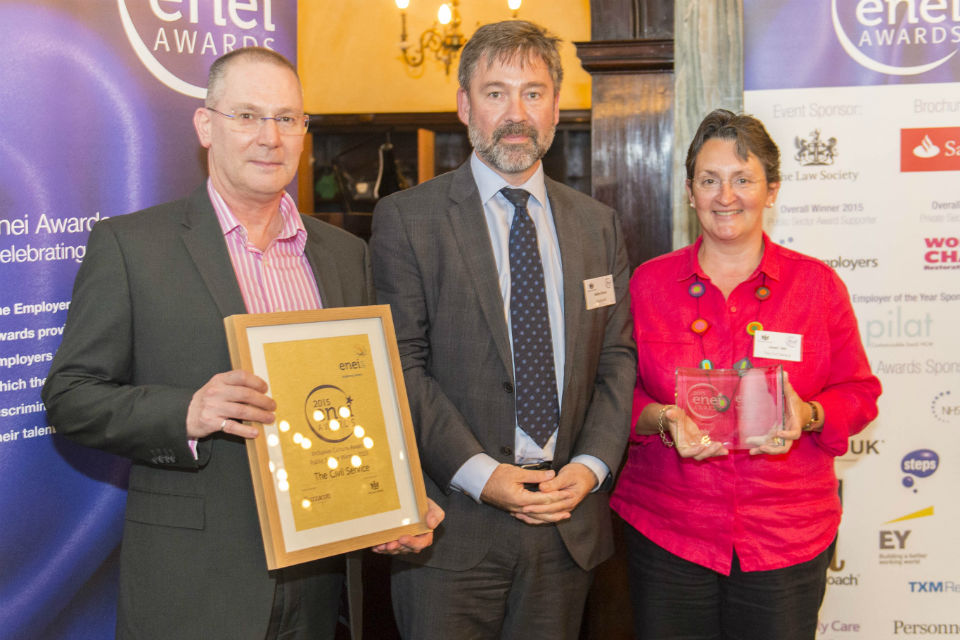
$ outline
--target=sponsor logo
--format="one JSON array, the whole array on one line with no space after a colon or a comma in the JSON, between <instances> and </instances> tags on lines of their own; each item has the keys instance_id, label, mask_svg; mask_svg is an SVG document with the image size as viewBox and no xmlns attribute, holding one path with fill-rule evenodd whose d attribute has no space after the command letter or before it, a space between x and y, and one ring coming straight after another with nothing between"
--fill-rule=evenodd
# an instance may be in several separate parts
<instances>
[{"instance_id":1,"label":"sponsor logo","mask_svg":"<svg viewBox=\"0 0 960 640\"><path fill-rule=\"evenodd\" d=\"M960 623L954 623L928 622L918 623L908 622L901 620L893 620L894 629L893 631L894 635L960 635Z\"/></svg>"},{"instance_id":2,"label":"sponsor logo","mask_svg":"<svg viewBox=\"0 0 960 640\"><path fill-rule=\"evenodd\" d=\"M280 34L273 10L273 0L239 2L235 0L214 0L202 2L198 0L118 0L118 9L124 32L133 50L141 62L158 81L178 93L201 99L205 97L206 76L210 64L218 57L232 50L247 46L261 46L272 49L277 42L293 41L293 34Z\"/></svg>"},{"instance_id":3,"label":"sponsor logo","mask_svg":"<svg viewBox=\"0 0 960 640\"><path fill-rule=\"evenodd\" d=\"M823 634L831 631L836 632L847 632L860 633L860 623L852 623L839 620L833 620L831 621L818 621L818 633Z\"/></svg>"},{"instance_id":4,"label":"sponsor logo","mask_svg":"<svg viewBox=\"0 0 960 640\"><path fill-rule=\"evenodd\" d=\"M908 552L908 542L913 531L909 529L879 529L879 564L901 566L920 565L927 557L927 553ZM887 525L909 521L934 516L934 507L930 506L920 510L883 523Z\"/></svg>"},{"instance_id":5,"label":"sponsor logo","mask_svg":"<svg viewBox=\"0 0 960 640\"><path fill-rule=\"evenodd\" d=\"M950 389L936 394L931 402L931 412L935 419L943 423L949 423L955 421L960 415L960 404L957 399L952 396Z\"/></svg>"},{"instance_id":6,"label":"sponsor logo","mask_svg":"<svg viewBox=\"0 0 960 640\"><path fill-rule=\"evenodd\" d=\"M960 127L928 127L926 128L905 128L900 130L900 158L901 172L960 171Z\"/></svg>"},{"instance_id":7,"label":"sponsor logo","mask_svg":"<svg viewBox=\"0 0 960 640\"><path fill-rule=\"evenodd\" d=\"M839 256L836 258L820 258L827 264L836 271L843 270L847 270L854 271L858 269L867 269L878 268L879 264L879 258L873 257L862 257L852 258Z\"/></svg>"},{"instance_id":8,"label":"sponsor logo","mask_svg":"<svg viewBox=\"0 0 960 640\"><path fill-rule=\"evenodd\" d=\"M821 129L815 129L808 138L795 137L795 145L797 151L793 158L804 166L823 166L832 165L838 154L837 140L834 136L825 141L821 139Z\"/></svg>"},{"instance_id":9,"label":"sponsor logo","mask_svg":"<svg viewBox=\"0 0 960 640\"><path fill-rule=\"evenodd\" d=\"M956 269L960 268L960 238L956 237L926 237L924 240L924 255L925 269Z\"/></svg>"},{"instance_id":10,"label":"sponsor logo","mask_svg":"<svg viewBox=\"0 0 960 640\"><path fill-rule=\"evenodd\" d=\"M939 466L939 457L937 453L928 449L919 449L905 455L901 461L901 470L905 475L902 480L903 487L912 488L916 493L915 482L915 478L927 478L936 472Z\"/></svg>"},{"instance_id":11,"label":"sponsor logo","mask_svg":"<svg viewBox=\"0 0 960 640\"><path fill-rule=\"evenodd\" d=\"M849 447L849 453L853 455L879 455L880 451L879 446L882 440L857 439L855 440L850 440Z\"/></svg>"},{"instance_id":12,"label":"sponsor logo","mask_svg":"<svg viewBox=\"0 0 960 640\"><path fill-rule=\"evenodd\" d=\"M831 0L832 25L838 42L845 52L858 64L869 70L888 75L901 76L914 76L933 70L949 61L956 53L955 45L960 42L960 0L950 0L933 3L926 0L885 1L873 0Z\"/></svg>"},{"instance_id":13,"label":"sponsor logo","mask_svg":"<svg viewBox=\"0 0 960 640\"><path fill-rule=\"evenodd\" d=\"M865 320L862 325L865 346L872 347L899 347L928 346L932 343L928 340L932 337L933 316L929 311L923 312L899 305L892 309L887 309L884 318L873 318Z\"/></svg>"},{"instance_id":14,"label":"sponsor logo","mask_svg":"<svg viewBox=\"0 0 960 640\"><path fill-rule=\"evenodd\" d=\"M910 593L960 593L960 583L948 580L946 581L907 581Z\"/></svg>"}]
</instances>

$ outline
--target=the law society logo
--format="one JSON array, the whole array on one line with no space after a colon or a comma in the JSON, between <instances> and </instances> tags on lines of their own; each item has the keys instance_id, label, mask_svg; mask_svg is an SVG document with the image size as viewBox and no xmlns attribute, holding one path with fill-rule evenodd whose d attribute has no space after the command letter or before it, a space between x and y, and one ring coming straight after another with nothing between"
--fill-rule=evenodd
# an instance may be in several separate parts
<instances>
[{"instance_id":1,"label":"the law society logo","mask_svg":"<svg viewBox=\"0 0 960 640\"><path fill-rule=\"evenodd\" d=\"M296 3L269 0L118 0L120 18L126 37L139 60L157 80L170 89L191 97L204 99L207 72L211 63L220 55L241 47L260 46L276 50L293 59L295 52L296 20Z\"/></svg>"},{"instance_id":2,"label":"the law society logo","mask_svg":"<svg viewBox=\"0 0 960 640\"><path fill-rule=\"evenodd\" d=\"M960 170L960 127L901 128L900 160L901 172L956 171Z\"/></svg>"},{"instance_id":3,"label":"the law society logo","mask_svg":"<svg viewBox=\"0 0 960 640\"><path fill-rule=\"evenodd\" d=\"M806 137L796 136L794 143L797 150L793 158L803 166L827 166L833 164L838 154L838 143L837 138L832 136L825 139L821 134L821 129L815 129Z\"/></svg>"},{"instance_id":4,"label":"the law society logo","mask_svg":"<svg viewBox=\"0 0 960 640\"><path fill-rule=\"evenodd\" d=\"M960 0L905 0L901 1L881 0L831 0L831 16L833 29L838 42L848 56L861 66L872 71L892 76L914 76L931 71L945 64L955 56L960 38Z\"/></svg>"}]
</instances>

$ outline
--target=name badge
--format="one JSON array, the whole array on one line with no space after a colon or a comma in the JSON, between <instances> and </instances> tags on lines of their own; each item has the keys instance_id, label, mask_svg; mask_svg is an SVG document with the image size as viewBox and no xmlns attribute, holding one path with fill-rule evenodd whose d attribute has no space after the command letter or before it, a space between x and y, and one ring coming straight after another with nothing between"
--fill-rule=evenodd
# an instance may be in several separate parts
<instances>
[{"instance_id":1,"label":"name badge","mask_svg":"<svg viewBox=\"0 0 960 640\"><path fill-rule=\"evenodd\" d=\"M754 343L753 356L757 358L763 358L784 360L798 362L802 362L802 334L757 330L754 335Z\"/></svg>"},{"instance_id":2,"label":"name badge","mask_svg":"<svg viewBox=\"0 0 960 640\"><path fill-rule=\"evenodd\" d=\"M612 274L584 280L583 283L587 310L591 310L600 307L612 305L616 302L614 284Z\"/></svg>"}]
</instances>

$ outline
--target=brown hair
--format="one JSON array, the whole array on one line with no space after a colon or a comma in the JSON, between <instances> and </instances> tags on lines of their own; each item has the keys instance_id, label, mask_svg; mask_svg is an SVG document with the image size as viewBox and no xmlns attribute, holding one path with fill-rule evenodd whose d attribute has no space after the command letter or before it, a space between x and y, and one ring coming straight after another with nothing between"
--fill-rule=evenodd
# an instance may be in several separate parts
<instances>
[{"instance_id":1,"label":"brown hair","mask_svg":"<svg viewBox=\"0 0 960 640\"><path fill-rule=\"evenodd\" d=\"M559 92L563 76L562 64L559 53L560 39L534 23L520 20L508 20L481 26L468 41L461 54L458 75L459 84L462 89L469 92L469 85L477 65L484 57L488 65L497 60L503 63L519 60L520 64L530 60L541 59L547 67L553 80L555 94Z\"/></svg>"},{"instance_id":2,"label":"brown hair","mask_svg":"<svg viewBox=\"0 0 960 640\"><path fill-rule=\"evenodd\" d=\"M230 64L240 58L276 64L291 71L296 76L299 84L299 77L296 67L283 55L270 49L262 47L243 47L226 53L213 62L209 70L205 106L211 107L215 105L221 96L223 88L223 79Z\"/></svg>"},{"instance_id":3,"label":"brown hair","mask_svg":"<svg viewBox=\"0 0 960 640\"><path fill-rule=\"evenodd\" d=\"M780 152L761 121L751 115L737 114L725 109L717 109L706 116L699 126L689 147L685 162L687 180L693 180L696 158L706 141L713 138L735 141L737 155L746 162L750 153L754 154L763 166L767 183L780 183Z\"/></svg>"}]
</instances>

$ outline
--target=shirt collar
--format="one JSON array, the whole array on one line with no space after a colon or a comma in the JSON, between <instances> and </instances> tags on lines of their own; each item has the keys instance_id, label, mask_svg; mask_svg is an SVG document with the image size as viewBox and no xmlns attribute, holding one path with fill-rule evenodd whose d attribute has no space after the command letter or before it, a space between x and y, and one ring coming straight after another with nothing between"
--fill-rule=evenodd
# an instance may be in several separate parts
<instances>
[{"instance_id":1,"label":"shirt collar","mask_svg":"<svg viewBox=\"0 0 960 640\"><path fill-rule=\"evenodd\" d=\"M282 226L276 240L285 240L305 232L305 228L292 198L288 193L284 192L280 201L279 206L282 222ZM246 232L225 201L208 178L207 185L207 191L222 231L225 236L239 228L243 236L246 237Z\"/></svg>"},{"instance_id":2,"label":"shirt collar","mask_svg":"<svg viewBox=\"0 0 960 640\"><path fill-rule=\"evenodd\" d=\"M546 209L547 197L542 162L538 162L536 172L523 184L515 187L481 161L475 150L470 159L472 171L482 203L485 207L489 200L497 195L500 190L505 187L526 189L539 204Z\"/></svg>"},{"instance_id":3,"label":"shirt collar","mask_svg":"<svg viewBox=\"0 0 960 640\"><path fill-rule=\"evenodd\" d=\"M757 269L748 279L752 279L761 273L774 280L780 280L781 264L782 259L780 246L771 241L768 235L764 231L763 236L764 252ZM698 261L698 253L703 241L702 234L692 246L688 248L687 260L680 261L676 280L681 281L691 278L695 275L703 279L708 279Z\"/></svg>"}]
</instances>

